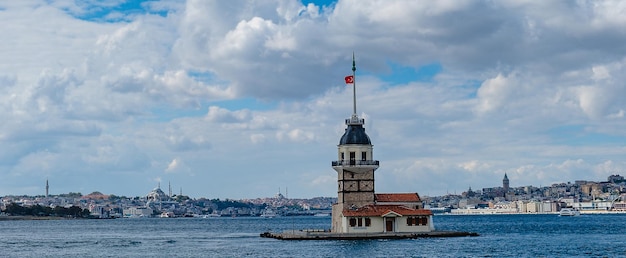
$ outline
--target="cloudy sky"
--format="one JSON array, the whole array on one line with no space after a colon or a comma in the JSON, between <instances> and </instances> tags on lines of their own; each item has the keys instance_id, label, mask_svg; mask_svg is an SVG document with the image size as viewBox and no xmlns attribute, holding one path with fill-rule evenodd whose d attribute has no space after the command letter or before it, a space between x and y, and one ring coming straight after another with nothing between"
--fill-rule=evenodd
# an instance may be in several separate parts
<instances>
[{"instance_id":1,"label":"cloudy sky","mask_svg":"<svg viewBox=\"0 0 626 258\"><path fill-rule=\"evenodd\" d=\"M337 159L337 145L352 111L352 88L345 85L344 76L351 74L352 52L356 55L357 114L366 120L366 129L374 145L374 156L382 164L376 172L376 192L414 192L432 196L500 185L506 172L513 187L583 180L603 181L611 174L626 174L626 1L367 1L355 0L321 1L276 0L260 1L214 1L202 0L150 1L34 0L0 2L0 195L44 195L46 178L50 181L50 194L99 191L110 195L143 196L158 185L197 198L249 198L274 196L279 190L290 197L336 196L336 174L330 162Z\"/></svg>"}]
</instances>

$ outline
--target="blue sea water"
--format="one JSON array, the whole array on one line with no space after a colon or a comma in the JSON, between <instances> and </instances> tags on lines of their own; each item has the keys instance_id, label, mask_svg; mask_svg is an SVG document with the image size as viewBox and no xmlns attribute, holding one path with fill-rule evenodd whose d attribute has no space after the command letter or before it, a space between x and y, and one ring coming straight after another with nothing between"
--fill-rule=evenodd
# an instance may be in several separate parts
<instances>
[{"instance_id":1,"label":"blue sea water","mask_svg":"<svg viewBox=\"0 0 626 258\"><path fill-rule=\"evenodd\" d=\"M290 229L321 229L330 227L330 218L310 217L248 218L215 218L207 219L193 218L159 219L69 220L28 221L0 221L0 257L626 257L626 214L605 215L583 215L576 217L559 217L555 215L486 215L464 216L434 216L436 229L478 232L480 236L474 237L408 239L404 240L284 241L259 237L260 233L267 231L278 232Z\"/></svg>"}]
</instances>

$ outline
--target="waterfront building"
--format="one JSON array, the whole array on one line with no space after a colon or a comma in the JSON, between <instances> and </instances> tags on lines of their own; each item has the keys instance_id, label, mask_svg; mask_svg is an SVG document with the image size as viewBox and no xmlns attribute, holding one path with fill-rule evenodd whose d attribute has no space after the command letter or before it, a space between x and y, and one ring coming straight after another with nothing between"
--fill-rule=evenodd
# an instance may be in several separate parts
<instances>
[{"instance_id":1,"label":"waterfront building","mask_svg":"<svg viewBox=\"0 0 626 258\"><path fill-rule=\"evenodd\" d=\"M153 213L152 209L148 207L128 207L130 208L123 209L123 216L132 218L137 217L151 217Z\"/></svg>"},{"instance_id":2,"label":"waterfront building","mask_svg":"<svg viewBox=\"0 0 626 258\"><path fill-rule=\"evenodd\" d=\"M364 119L358 117L356 110L355 61L353 55L353 74L345 78L347 84L353 84L353 112L351 117L345 120L346 127L345 132L339 141L338 150L338 160L332 162L332 167L338 174L338 196L337 203L332 206L332 220L331 233L370 233L393 232L429 232L434 230L431 211L423 208L421 200L417 193L405 193L375 194L374 173L379 166L379 161L373 158L373 146L369 137L365 132Z\"/></svg>"},{"instance_id":3,"label":"waterfront building","mask_svg":"<svg viewBox=\"0 0 626 258\"><path fill-rule=\"evenodd\" d=\"M527 206L525 202L520 200L521 201L516 201L516 206L518 213L527 213Z\"/></svg>"}]
</instances>

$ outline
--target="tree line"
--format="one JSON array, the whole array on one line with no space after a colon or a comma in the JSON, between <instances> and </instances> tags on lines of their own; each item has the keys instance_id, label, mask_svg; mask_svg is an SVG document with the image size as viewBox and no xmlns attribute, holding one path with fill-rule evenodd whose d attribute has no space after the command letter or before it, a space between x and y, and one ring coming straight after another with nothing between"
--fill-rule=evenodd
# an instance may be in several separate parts
<instances>
[{"instance_id":1,"label":"tree line","mask_svg":"<svg viewBox=\"0 0 626 258\"><path fill-rule=\"evenodd\" d=\"M89 210L81 208L77 206L73 206L66 208L61 206L57 206L53 208L46 206L37 205L26 207L14 203L10 203L12 204L7 205L3 212L9 215L18 216L39 216L44 217L48 216L59 217L82 218L88 218L90 214Z\"/></svg>"}]
</instances>

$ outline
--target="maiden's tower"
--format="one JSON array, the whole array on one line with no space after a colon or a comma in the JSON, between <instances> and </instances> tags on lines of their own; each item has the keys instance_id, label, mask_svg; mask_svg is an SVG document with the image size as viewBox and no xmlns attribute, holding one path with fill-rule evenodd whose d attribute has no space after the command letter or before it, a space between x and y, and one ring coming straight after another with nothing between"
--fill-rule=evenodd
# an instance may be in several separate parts
<instances>
[{"instance_id":1,"label":"maiden's tower","mask_svg":"<svg viewBox=\"0 0 626 258\"><path fill-rule=\"evenodd\" d=\"M346 126L345 132L340 139L338 147L338 160L332 162L332 167L338 174L338 201L333 206L331 232L339 233L410 232L429 232L434 230L432 219L432 212L423 208L419 195L415 193L394 193L376 194L375 189L375 172L379 165L379 161L374 159L372 143L364 128L365 120L357 116L356 101L356 63L353 55L352 75L346 77L346 83L352 84L353 92L353 112L350 118L345 120Z\"/></svg>"},{"instance_id":2,"label":"maiden's tower","mask_svg":"<svg viewBox=\"0 0 626 258\"><path fill-rule=\"evenodd\" d=\"M332 167L337 173L337 188L338 198L332 209L332 219L330 231L324 230L290 230L279 233L265 232L260 236L288 240L358 239L386 239L432 237L473 236L478 234L467 232L435 231L433 224L433 215L431 211L423 208L422 201L417 193L375 193L375 172L379 167L379 161L374 159L372 142L365 131L365 120L357 116L356 101L356 62L353 54L352 75L345 77L346 84L352 84L353 96L353 111L351 117L345 120L346 128L339 141L338 147L337 160L332 162Z\"/></svg>"}]
</instances>

